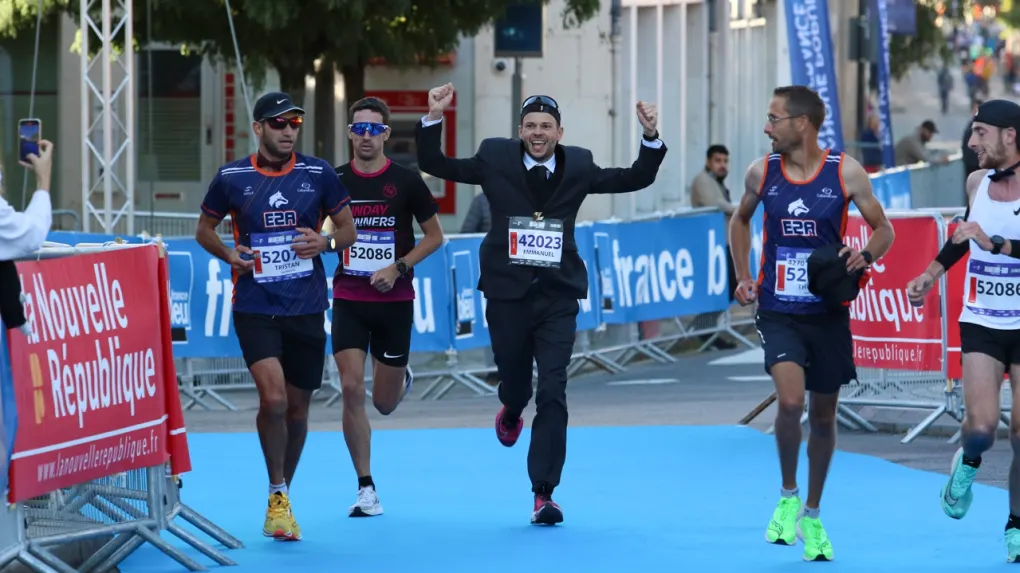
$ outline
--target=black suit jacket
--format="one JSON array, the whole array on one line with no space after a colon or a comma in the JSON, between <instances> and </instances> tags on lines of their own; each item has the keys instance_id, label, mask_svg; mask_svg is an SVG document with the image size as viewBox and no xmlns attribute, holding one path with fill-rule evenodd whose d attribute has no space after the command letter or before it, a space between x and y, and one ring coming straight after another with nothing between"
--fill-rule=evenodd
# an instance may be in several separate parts
<instances>
[{"instance_id":1,"label":"black suit jacket","mask_svg":"<svg viewBox=\"0 0 1020 573\"><path fill-rule=\"evenodd\" d=\"M442 179L481 186L489 202L491 214L491 226L480 248L480 276L477 288L490 300L512 300L524 297L537 278L543 293L555 297L587 299L588 280L585 266L578 254L574 234L575 222L580 206L588 194L623 193L638 191L652 184L666 153L665 144L657 149L642 145L639 156L630 168L602 168L595 164L590 150L572 146L561 146L562 156L558 154L556 171L564 170L558 186L541 211L545 218L564 221L563 254L559 268L541 268L509 264L509 219L514 216L530 217L537 211L526 180L520 139L486 138L473 157L460 159L445 157L440 146L443 123L425 127L419 122L417 128L417 157L420 170Z\"/></svg>"}]
</instances>

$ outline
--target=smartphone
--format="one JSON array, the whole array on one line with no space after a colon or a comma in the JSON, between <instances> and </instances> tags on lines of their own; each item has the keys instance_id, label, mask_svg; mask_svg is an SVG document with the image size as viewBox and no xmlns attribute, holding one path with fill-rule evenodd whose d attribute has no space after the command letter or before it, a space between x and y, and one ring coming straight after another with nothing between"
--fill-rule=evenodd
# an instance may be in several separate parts
<instances>
[{"instance_id":1,"label":"smartphone","mask_svg":"<svg viewBox=\"0 0 1020 573\"><path fill-rule=\"evenodd\" d=\"M32 154L39 155L39 142L41 139L41 120L33 118L20 119L18 124L19 144L19 159L22 161L27 161L27 155Z\"/></svg>"}]
</instances>

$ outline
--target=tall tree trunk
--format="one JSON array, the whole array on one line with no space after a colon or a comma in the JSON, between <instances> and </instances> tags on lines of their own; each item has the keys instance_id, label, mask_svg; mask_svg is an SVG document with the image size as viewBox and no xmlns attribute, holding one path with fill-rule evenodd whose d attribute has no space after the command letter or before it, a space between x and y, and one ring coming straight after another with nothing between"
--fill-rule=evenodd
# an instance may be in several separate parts
<instances>
[{"instance_id":1,"label":"tall tree trunk","mask_svg":"<svg viewBox=\"0 0 1020 573\"><path fill-rule=\"evenodd\" d=\"M315 78L315 117L313 118L315 149L314 155L324 159L332 165L336 163L335 142L336 122L334 90L335 82L335 64L333 59L325 56L321 60Z\"/></svg>"},{"instance_id":2,"label":"tall tree trunk","mask_svg":"<svg viewBox=\"0 0 1020 573\"><path fill-rule=\"evenodd\" d=\"M341 71L344 81L346 104L347 109L357 101L365 97L365 64L358 65L345 65L341 67ZM353 158L353 148L350 138L346 138L347 144L347 155L349 159ZM350 121L345 112L344 119L345 123Z\"/></svg>"},{"instance_id":3,"label":"tall tree trunk","mask_svg":"<svg viewBox=\"0 0 1020 573\"><path fill-rule=\"evenodd\" d=\"M295 104L302 107L306 107L305 96L305 74L298 68L291 66L276 66L280 81L280 86L281 90L289 95ZM299 137L294 148L298 151L302 151L301 138Z\"/></svg>"}]
</instances>

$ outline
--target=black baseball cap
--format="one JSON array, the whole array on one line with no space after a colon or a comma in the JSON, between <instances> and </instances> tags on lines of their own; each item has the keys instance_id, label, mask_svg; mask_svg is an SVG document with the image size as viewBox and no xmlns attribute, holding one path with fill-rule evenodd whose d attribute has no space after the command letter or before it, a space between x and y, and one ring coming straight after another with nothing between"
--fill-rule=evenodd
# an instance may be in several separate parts
<instances>
[{"instance_id":1,"label":"black baseball cap","mask_svg":"<svg viewBox=\"0 0 1020 573\"><path fill-rule=\"evenodd\" d=\"M834 309L841 307L857 298L861 289L870 281L870 273L863 269L849 274L846 268L846 262L849 257L849 252L839 255L840 251L846 246L841 243L836 243L815 249L808 258L808 290L813 294L821 298L827 307Z\"/></svg>"},{"instance_id":2,"label":"black baseball cap","mask_svg":"<svg viewBox=\"0 0 1020 573\"><path fill-rule=\"evenodd\" d=\"M296 112L303 115L305 113L304 109L294 104L290 96L283 92L271 92L262 96L255 104L253 111L253 115L254 121L258 122L274 118L289 112Z\"/></svg>"}]
</instances>

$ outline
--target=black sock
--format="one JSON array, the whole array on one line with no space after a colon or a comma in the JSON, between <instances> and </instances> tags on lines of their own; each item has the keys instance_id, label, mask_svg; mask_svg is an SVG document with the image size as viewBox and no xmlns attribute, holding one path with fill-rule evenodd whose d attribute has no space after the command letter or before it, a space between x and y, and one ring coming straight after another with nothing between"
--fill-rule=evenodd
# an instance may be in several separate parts
<instances>
[{"instance_id":1,"label":"black sock","mask_svg":"<svg viewBox=\"0 0 1020 573\"><path fill-rule=\"evenodd\" d=\"M962 464L972 467L976 469L980 467L981 461L982 461L980 455L976 458L972 459L965 455L962 455Z\"/></svg>"},{"instance_id":2,"label":"black sock","mask_svg":"<svg viewBox=\"0 0 1020 573\"><path fill-rule=\"evenodd\" d=\"M1007 523L1004 530L1015 529L1020 529L1020 516L1015 515L1010 512Z\"/></svg>"},{"instance_id":3,"label":"black sock","mask_svg":"<svg viewBox=\"0 0 1020 573\"><path fill-rule=\"evenodd\" d=\"M533 486L533 494L539 495L547 497L551 497L553 490L552 486L548 484L544 483L540 483Z\"/></svg>"},{"instance_id":4,"label":"black sock","mask_svg":"<svg viewBox=\"0 0 1020 573\"><path fill-rule=\"evenodd\" d=\"M372 478L369 474L368 476L359 477L358 480L359 489L367 487L372 487L374 490L375 486Z\"/></svg>"}]
</instances>

